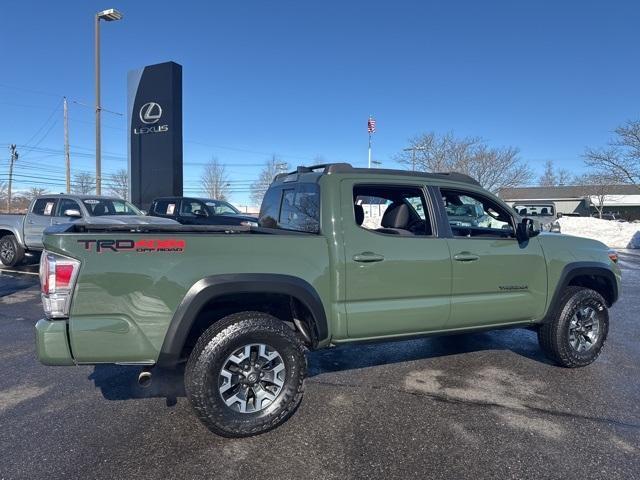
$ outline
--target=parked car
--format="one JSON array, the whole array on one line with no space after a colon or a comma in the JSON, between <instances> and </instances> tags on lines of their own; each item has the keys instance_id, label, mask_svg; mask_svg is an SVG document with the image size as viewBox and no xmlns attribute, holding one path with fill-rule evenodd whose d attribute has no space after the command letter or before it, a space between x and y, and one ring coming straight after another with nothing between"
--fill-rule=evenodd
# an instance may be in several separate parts
<instances>
[{"instance_id":1,"label":"parked car","mask_svg":"<svg viewBox=\"0 0 640 480\"><path fill-rule=\"evenodd\" d=\"M524 218L530 218L539 223L542 230L557 233L561 233L561 228L560 224L557 220L558 216L556 213L555 205L552 203L516 203L512 206L520 216Z\"/></svg>"},{"instance_id":2,"label":"parked car","mask_svg":"<svg viewBox=\"0 0 640 480\"><path fill-rule=\"evenodd\" d=\"M150 219L130 203L119 198L103 196L54 194L40 196L32 201L26 215L16 214L0 215L0 260L4 266L14 266L20 263L26 255L38 254L43 249L42 238L43 231L51 225L78 222L85 224L143 224L154 223L175 224L176 222L163 219Z\"/></svg>"},{"instance_id":3,"label":"parked car","mask_svg":"<svg viewBox=\"0 0 640 480\"><path fill-rule=\"evenodd\" d=\"M552 360L563 367L583 367L597 359L608 335L609 309L618 299L621 272L615 255L605 244L591 239L542 233L534 229L532 219L519 217L512 208L465 175L354 168L348 164L328 164L278 175L263 198L258 227L178 226L165 228L149 225L132 231L125 225L94 225L85 230L69 224L45 231L41 267L42 299L46 317L35 325L38 360L47 365L65 365L109 363L144 365L138 381L149 383L155 365L167 368L185 365L184 386L195 413L212 432L229 437L251 436L275 428L293 414L302 400L306 367L305 350L363 341L395 339L512 327L536 329L541 350ZM482 214L491 218L491 226L451 224L446 205L481 204ZM387 205L379 226L365 228L363 202L374 197Z\"/></svg>"},{"instance_id":4,"label":"parked car","mask_svg":"<svg viewBox=\"0 0 640 480\"><path fill-rule=\"evenodd\" d=\"M616 212L606 212L601 215L601 216L597 213L593 213L592 217L596 218L600 218L604 220L607 220L617 222L622 222L620 223L626 222L626 220L620 217L620 214Z\"/></svg>"},{"instance_id":5,"label":"parked car","mask_svg":"<svg viewBox=\"0 0 640 480\"><path fill-rule=\"evenodd\" d=\"M220 200L202 198L180 197L162 197L154 200L149 210L148 215L172 219L182 224L189 225L233 225L258 226L258 218L243 214L236 208L228 202Z\"/></svg>"}]
</instances>

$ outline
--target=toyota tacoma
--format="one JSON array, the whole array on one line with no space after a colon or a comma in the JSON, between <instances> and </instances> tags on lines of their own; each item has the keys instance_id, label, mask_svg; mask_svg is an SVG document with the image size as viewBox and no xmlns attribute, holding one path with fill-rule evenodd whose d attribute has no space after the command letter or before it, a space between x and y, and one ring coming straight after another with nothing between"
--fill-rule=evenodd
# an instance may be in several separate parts
<instances>
[{"instance_id":1,"label":"toyota tacoma","mask_svg":"<svg viewBox=\"0 0 640 480\"><path fill-rule=\"evenodd\" d=\"M615 254L599 241L537 231L531 219L519 217L515 211L466 175L355 168L346 163L304 167L277 175L263 199L258 226L122 225L66 224L46 230L40 268L42 299L46 317L36 324L37 354L45 365L74 365L112 363L142 366L141 378L148 379L154 368L184 366L184 385L195 414L213 432L230 438L257 434L276 427L289 418L301 402L306 368L305 351L349 343L515 327L536 329L541 348L550 359L564 367L585 367L597 358L607 338L610 306L619 298L620 272ZM447 217L466 208L492 220L475 225Z\"/></svg>"}]
</instances>

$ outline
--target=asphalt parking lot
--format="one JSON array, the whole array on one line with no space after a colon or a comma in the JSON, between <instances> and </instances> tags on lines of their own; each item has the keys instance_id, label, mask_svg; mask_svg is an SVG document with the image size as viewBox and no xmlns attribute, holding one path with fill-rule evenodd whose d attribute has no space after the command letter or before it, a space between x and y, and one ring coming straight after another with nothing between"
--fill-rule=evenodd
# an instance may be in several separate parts
<instances>
[{"instance_id":1,"label":"asphalt parking lot","mask_svg":"<svg viewBox=\"0 0 640 480\"><path fill-rule=\"evenodd\" d=\"M226 440L210 433L192 415L178 374L157 374L150 389L140 389L135 381L139 369L113 366L83 367L46 367L39 364L34 355L33 324L42 315L35 275L0 273L0 479L79 478L241 478L320 479L324 478L511 479L640 478L640 359L638 319L640 304L640 253L621 253L624 275L622 299L613 309L609 340L599 361L584 369L569 370L550 365L539 352L534 332L524 330L502 331L324 350L309 355L310 371L303 403L295 416L278 429L255 438Z\"/></svg>"}]
</instances>

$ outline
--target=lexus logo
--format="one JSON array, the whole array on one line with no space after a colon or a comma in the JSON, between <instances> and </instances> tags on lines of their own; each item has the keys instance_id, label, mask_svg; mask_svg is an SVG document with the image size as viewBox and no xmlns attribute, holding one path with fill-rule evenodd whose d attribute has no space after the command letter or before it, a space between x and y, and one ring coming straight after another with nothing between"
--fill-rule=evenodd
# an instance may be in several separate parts
<instances>
[{"instance_id":1,"label":"lexus logo","mask_svg":"<svg viewBox=\"0 0 640 480\"><path fill-rule=\"evenodd\" d=\"M152 102L148 102L142 106L139 112L139 116L141 121L146 124L153 124L157 123L160 119L162 115L162 107L158 103Z\"/></svg>"}]
</instances>

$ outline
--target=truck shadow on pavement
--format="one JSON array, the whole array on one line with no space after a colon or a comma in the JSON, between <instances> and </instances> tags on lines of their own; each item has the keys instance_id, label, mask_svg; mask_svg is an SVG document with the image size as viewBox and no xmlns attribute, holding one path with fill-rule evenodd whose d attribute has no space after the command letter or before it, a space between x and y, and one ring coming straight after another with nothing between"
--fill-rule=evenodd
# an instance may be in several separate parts
<instances>
[{"instance_id":1,"label":"truck shadow on pavement","mask_svg":"<svg viewBox=\"0 0 640 480\"><path fill-rule=\"evenodd\" d=\"M544 363L550 363L539 350L535 332L523 329L515 329L489 332L432 337L409 340L340 346L308 353L308 377L314 377L326 373L352 370L385 365L398 364L439 357L491 350L508 350L526 359ZM183 379L184 365L179 366L176 370L153 369L153 379L150 386L144 388L138 385L137 378L141 368L133 366L105 365L95 365L93 372L88 377L101 392L105 399L116 401L147 398L165 398L168 407L175 405L178 398L186 396Z\"/></svg>"}]
</instances>

